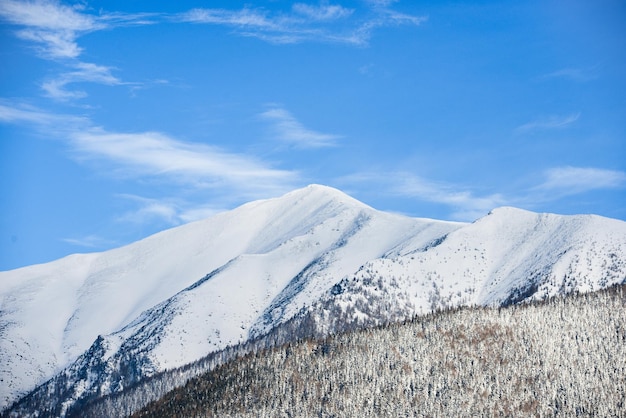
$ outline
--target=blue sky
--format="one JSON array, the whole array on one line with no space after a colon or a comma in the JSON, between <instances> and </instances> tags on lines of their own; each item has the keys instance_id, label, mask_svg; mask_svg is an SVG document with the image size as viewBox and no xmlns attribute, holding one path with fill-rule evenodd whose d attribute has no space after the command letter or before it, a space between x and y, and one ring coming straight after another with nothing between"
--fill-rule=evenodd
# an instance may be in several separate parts
<instances>
[{"instance_id":1,"label":"blue sky","mask_svg":"<svg viewBox=\"0 0 626 418\"><path fill-rule=\"evenodd\" d=\"M626 2L614 0L584 1L333 1L197 2L81 1L77 2L0 0L0 191L0 270L48 261L76 252L100 251L132 242L155 232L214 214L254 199L273 197L314 182L337 187L378 209L422 217L471 221L502 205L562 214L593 213L626 220Z\"/></svg>"}]
</instances>

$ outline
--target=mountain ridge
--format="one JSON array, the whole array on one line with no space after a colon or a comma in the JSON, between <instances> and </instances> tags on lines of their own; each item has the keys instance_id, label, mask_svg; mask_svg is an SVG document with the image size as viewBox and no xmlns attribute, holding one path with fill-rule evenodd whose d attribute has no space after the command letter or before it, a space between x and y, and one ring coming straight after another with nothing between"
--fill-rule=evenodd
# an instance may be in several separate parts
<instances>
[{"instance_id":1,"label":"mountain ridge","mask_svg":"<svg viewBox=\"0 0 626 418\"><path fill-rule=\"evenodd\" d=\"M2 378L7 384L0 395L0 409L63 370L70 370L63 380L70 404L85 394L106 394L159 371L182 366L211 352L261 336L298 315L315 319L320 334L359 324L374 324L458 305L504 305L568 292L595 290L626 281L626 222L596 216L539 214L510 207L498 208L471 224L408 217L378 211L331 187L312 185L277 198L251 202L201 221L164 231L124 247L100 253L70 256L50 263L0 273L0 317ZM88 370L98 371L98 378L89 378ZM83 357L91 349L93 358Z\"/></svg>"}]
</instances>

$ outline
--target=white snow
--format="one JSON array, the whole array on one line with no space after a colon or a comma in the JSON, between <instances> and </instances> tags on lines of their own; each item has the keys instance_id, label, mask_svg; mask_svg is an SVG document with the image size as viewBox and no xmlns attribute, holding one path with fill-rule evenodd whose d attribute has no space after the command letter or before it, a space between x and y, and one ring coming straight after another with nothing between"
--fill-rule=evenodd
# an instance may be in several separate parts
<instances>
[{"instance_id":1,"label":"white snow","mask_svg":"<svg viewBox=\"0 0 626 418\"><path fill-rule=\"evenodd\" d=\"M525 285L534 273L551 275L553 281L541 283L536 297L557 294L568 276L579 278L572 286L585 292L623 281L626 276L626 223L594 216L565 216L537 214L512 208L500 208L472 224L411 218L377 211L334 189L314 184L276 199L253 202L206 219L162 232L132 244L106 252L71 256L49 263L0 273L0 410L74 361L102 334L107 342L106 361L132 336L142 334L151 359L159 370L176 367L265 331L330 294L331 287L346 277L358 284L370 275L380 279L389 294L396 294L417 313L429 311L435 289L449 305L501 303L514 288ZM335 298L344 310L353 305L346 293ZM366 314L357 310L355 315L364 320Z\"/></svg>"}]
</instances>

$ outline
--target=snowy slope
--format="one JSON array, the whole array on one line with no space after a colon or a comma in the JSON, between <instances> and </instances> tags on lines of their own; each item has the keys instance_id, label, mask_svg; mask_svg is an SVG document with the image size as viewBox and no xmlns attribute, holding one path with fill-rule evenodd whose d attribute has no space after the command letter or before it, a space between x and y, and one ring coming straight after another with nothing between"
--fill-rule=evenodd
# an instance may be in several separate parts
<instances>
[{"instance_id":1,"label":"snowy slope","mask_svg":"<svg viewBox=\"0 0 626 418\"><path fill-rule=\"evenodd\" d=\"M165 231L128 246L98 254L76 255L46 264L0 273L0 307L1 313L0 368L0 405L5 406L18 396L32 389L72 362L101 335L116 334L106 340L114 346L120 346L124 340L136 334L148 320L154 329L161 320L170 325L151 355L155 370L181 365L206 353L247 338L247 330L283 291L290 281L315 260L326 256L328 267L319 281L308 283L305 295L298 295L291 312L333 286L323 279L352 272L369 259L378 257L408 236L422 234L425 241L457 228L459 224L405 218L378 212L336 190L321 186L310 186L276 199L254 202L205 220ZM178 312L185 306L185 315L154 317L148 310L162 303L168 304L167 312ZM220 272L213 279L195 283L211 272ZM177 293L195 284L195 288ZM179 350L183 342L187 349Z\"/></svg>"},{"instance_id":2,"label":"snowy slope","mask_svg":"<svg viewBox=\"0 0 626 418\"><path fill-rule=\"evenodd\" d=\"M497 209L474 223L458 229L427 247L410 246L394 256L373 260L367 263L355 274L345 278L338 284L334 295L327 295L310 310L317 323L330 328L341 327L353 320L369 325L374 325L426 313L432 310L465 305L500 306L526 301L542 299L575 291L587 292L626 282L626 222L589 215L567 216L534 213L518 209L505 207Z\"/></svg>"},{"instance_id":3,"label":"snowy slope","mask_svg":"<svg viewBox=\"0 0 626 418\"><path fill-rule=\"evenodd\" d=\"M377 211L334 189L313 185L276 199L254 202L205 220L171 229L122 248L96 254L71 256L51 263L0 273L0 409L69 366L62 378L65 401L118 390L144 376L187 364L213 351L261 335L297 315L314 317L323 333L341 329L352 323L371 324L400 319L437 308L467 304L492 305L513 303L577 290L589 291L626 281L626 222L591 216L564 216L533 213L512 208L500 208L472 224L467 224L410 218Z\"/></svg>"}]
</instances>

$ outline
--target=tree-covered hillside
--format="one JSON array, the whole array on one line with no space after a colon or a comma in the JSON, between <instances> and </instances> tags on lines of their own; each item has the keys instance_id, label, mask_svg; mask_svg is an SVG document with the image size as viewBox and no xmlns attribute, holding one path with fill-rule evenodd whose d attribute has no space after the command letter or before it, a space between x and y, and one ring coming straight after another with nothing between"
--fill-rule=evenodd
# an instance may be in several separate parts
<instances>
[{"instance_id":1,"label":"tree-covered hillside","mask_svg":"<svg viewBox=\"0 0 626 418\"><path fill-rule=\"evenodd\" d=\"M324 416L359 417L398 416L620 416L626 409L626 285L604 291L553 299L543 303L518 305L505 308L458 309L417 318L411 322L341 334L318 341L304 341L248 355L223 365L195 379L137 413L136 417L273 416L315 417Z\"/></svg>"}]
</instances>

